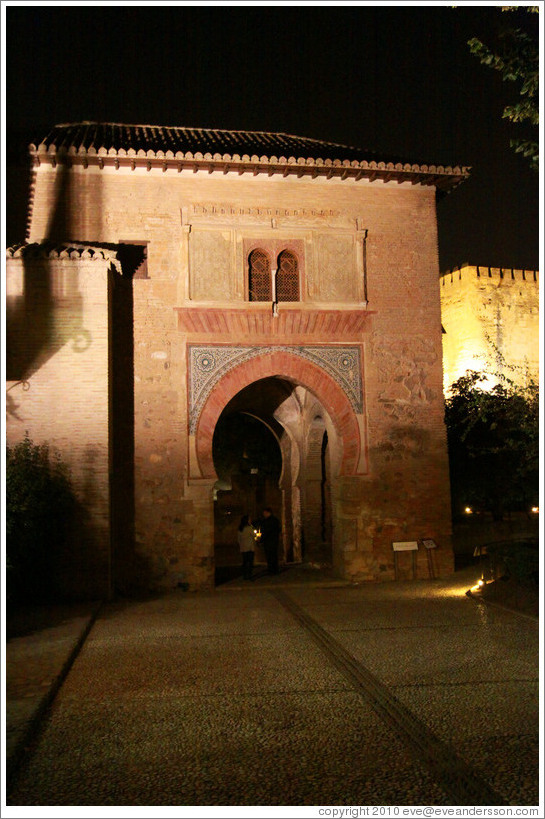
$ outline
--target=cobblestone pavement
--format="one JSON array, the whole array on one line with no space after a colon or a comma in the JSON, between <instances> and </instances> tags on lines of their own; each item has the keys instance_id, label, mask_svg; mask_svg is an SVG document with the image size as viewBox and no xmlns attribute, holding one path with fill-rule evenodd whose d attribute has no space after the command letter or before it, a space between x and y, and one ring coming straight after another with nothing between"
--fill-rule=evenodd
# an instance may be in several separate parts
<instances>
[{"instance_id":1,"label":"cobblestone pavement","mask_svg":"<svg viewBox=\"0 0 545 819\"><path fill-rule=\"evenodd\" d=\"M539 738L539 620L468 598L468 572L443 580L353 585L289 583L282 576L251 584L231 583L209 594L176 592L157 599L104 605L54 700L38 736L8 790L7 806L135 806L500 805L537 806L539 802L538 752Z\"/></svg>"}]
</instances>

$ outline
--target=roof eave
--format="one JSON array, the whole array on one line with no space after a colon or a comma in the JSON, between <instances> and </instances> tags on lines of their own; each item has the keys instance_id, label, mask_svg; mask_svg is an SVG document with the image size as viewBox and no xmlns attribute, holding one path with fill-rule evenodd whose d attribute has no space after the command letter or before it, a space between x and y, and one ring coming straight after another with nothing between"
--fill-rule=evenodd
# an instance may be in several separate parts
<instances>
[{"instance_id":1,"label":"roof eave","mask_svg":"<svg viewBox=\"0 0 545 819\"><path fill-rule=\"evenodd\" d=\"M451 190L469 177L470 168L463 166L448 166L422 165L372 161L334 160L317 158L262 156L198 153L164 152L104 149L64 148L46 147L42 144L37 147L32 144L29 149L34 165L48 164L54 167L58 164L69 166L75 165L119 168L123 167L180 172L184 170L212 173L260 174L305 177L321 177L341 179L394 181L433 186L441 190Z\"/></svg>"}]
</instances>

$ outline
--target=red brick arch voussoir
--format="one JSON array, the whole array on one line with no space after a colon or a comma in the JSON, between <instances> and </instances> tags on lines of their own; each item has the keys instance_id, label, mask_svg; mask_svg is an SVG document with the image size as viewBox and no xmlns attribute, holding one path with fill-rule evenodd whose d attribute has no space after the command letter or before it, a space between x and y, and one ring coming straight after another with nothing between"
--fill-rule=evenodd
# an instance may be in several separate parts
<instances>
[{"instance_id":1,"label":"red brick arch voussoir","mask_svg":"<svg viewBox=\"0 0 545 819\"><path fill-rule=\"evenodd\" d=\"M196 452L202 476L206 478L215 478L216 474L213 461L212 444L215 427L224 408L231 399L244 388L261 379L276 376L285 378L306 388L319 399L329 414L343 446L343 455L340 474L346 476L356 474L361 450L360 431L356 416L346 394L334 379L317 365L296 355L281 351L257 356L235 367L227 373L217 382L202 409L196 429Z\"/></svg>"}]
</instances>

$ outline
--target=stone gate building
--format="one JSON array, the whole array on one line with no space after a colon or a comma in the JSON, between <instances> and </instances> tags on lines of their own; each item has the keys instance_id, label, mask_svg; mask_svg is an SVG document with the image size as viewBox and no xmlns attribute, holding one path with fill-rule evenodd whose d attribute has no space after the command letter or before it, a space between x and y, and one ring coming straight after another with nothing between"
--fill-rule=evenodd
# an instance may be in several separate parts
<instances>
[{"instance_id":1,"label":"stone gate building","mask_svg":"<svg viewBox=\"0 0 545 819\"><path fill-rule=\"evenodd\" d=\"M469 174L466 168L410 164L339 145L279 134L84 123L56 126L40 144L32 145L33 177L26 242L7 251L7 439L13 444L28 434L34 442L48 441L69 464L85 518L63 567L65 588L78 595L101 595L132 588L212 588L222 548L235 537L239 515L270 501L282 521L282 559L332 564L339 576L359 581L394 579L393 542L435 539L437 570L447 574L453 567L447 450L444 422L441 322L436 217L436 191L450 191ZM222 424L235 417L262 429L278 450L278 475L260 482L260 467L223 476L218 461ZM421 547L416 555L418 576L427 575L427 556ZM399 576L410 572L400 552Z\"/></svg>"}]
</instances>

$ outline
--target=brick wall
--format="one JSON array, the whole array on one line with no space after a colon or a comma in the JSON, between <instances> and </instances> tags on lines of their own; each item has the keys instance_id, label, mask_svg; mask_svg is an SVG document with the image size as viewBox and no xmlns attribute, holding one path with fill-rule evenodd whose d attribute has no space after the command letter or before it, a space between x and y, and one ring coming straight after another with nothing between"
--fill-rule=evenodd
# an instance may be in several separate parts
<instances>
[{"instance_id":1,"label":"brick wall","mask_svg":"<svg viewBox=\"0 0 545 819\"><path fill-rule=\"evenodd\" d=\"M336 428L355 432L339 442L335 462L357 464L354 473L332 476L331 497L335 564L343 575L362 579L393 578L392 541L434 536L440 546L444 571L451 569L449 491L442 390L441 327L434 189L395 182L315 179L229 173L219 173L79 167L67 176L41 163L34 188L30 240L65 234L90 242L148 241L148 278L132 282L134 349L134 482L136 552L142 573L154 586L171 587L182 581L199 588L213 582L213 475L191 472L191 458L203 441L191 439L188 429L187 343L273 344L358 343L362 348L364 410L359 417L330 416ZM201 307L211 315L222 314L235 303L245 307L245 246L261 234L269 241L276 236L299 241L304 249L304 291L300 311L315 311L310 322L284 322L279 336L273 323L233 322L226 334L219 321L192 327L179 324L176 308ZM345 323L341 334L332 319L325 334L320 335L320 311L325 307L343 317L349 307L363 317L359 323ZM332 406L325 378L322 384L312 382L312 391L326 406ZM200 232L199 254L192 254L192 231ZM206 231L213 237L209 246L200 240ZM365 275L369 304L363 303ZM301 383L308 374L301 368Z\"/></svg>"},{"instance_id":2,"label":"brick wall","mask_svg":"<svg viewBox=\"0 0 545 819\"><path fill-rule=\"evenodd\" d=\"M108 347L108 284L110 261L104 258L89 260L76 253L74 258L61 258L56 254L32 258L21 254L7 259L6 278L8 324L7 371L7 408L6 437L8 445L14 445L28 435L35 444L48 443L52 451L57 451L70 469L74 488L85 512L78 518L69 551L63 558L58 585L65 588L67 596L97 598L108 596L110 588L109 440Z\"/></svg>"}]
</instances>

